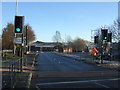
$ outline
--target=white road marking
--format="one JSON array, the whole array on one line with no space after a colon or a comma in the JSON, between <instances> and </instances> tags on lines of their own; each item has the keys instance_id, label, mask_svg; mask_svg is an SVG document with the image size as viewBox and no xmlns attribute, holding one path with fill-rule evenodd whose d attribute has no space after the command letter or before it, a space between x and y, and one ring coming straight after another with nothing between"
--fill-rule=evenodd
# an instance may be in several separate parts
<instances>
[{"instance_id":1,"label":"white road marking","mask_svg":"<svg viewBox=\"0 0 120 90\"><path fill-rule=\"evenodd\" d=\"M59 64L61 64L60 60L58 63Z\"/></svg>"},{"instance_id":2,"label":"white road marking","mask_svg":"<svg viewBox=\"0 0 120 90\"><path fill-rule=\"evenodd\" d=\"M105 88L112 88L105 85L95 82L95 84L96 84Z\"/></svg>"},{"instance_id":3,"label":"white road marking","mask_svg":"<svg viewBox=\"0 0 120 90\"><path fill-rule=\"evenodd\" d=\"M32 74L31 72L29 76L27 88L30 88L31 78L32 78Z\"/></svg>"},{"instance_id":4,"label":"white road marking","mask_svg":"<svg viewBox=\"0 0 120 90\"><path fill-rule=\"evenodd\" d=\"M32 71L29 75L28 81L27 88L31 88L30 87L32 76ZM35 62L35 57L33 61L32 67L33 69Z\"/></svg>"},{"instance_id":5,"label":"white road marking","mask_svg":"<svg viewBox=\"0 0 120 90\"><path fill-rule=\"evenodd\" d=\"M120 78L115 78L113 79L108 79L96 80L90 80L78 81L74 81L62 82L57 82L47 83L35 84L38 85L47 85L60 84L69 84L76 83L80 83L93 82L103 81L116 80L120 80Z\"/></svg>"}]
</instances>

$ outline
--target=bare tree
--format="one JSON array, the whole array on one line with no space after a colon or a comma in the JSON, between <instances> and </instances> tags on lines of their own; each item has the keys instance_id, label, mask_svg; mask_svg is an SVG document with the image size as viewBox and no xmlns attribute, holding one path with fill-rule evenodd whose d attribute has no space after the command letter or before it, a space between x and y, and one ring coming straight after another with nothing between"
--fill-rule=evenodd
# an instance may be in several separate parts
<instances>
[{"instance_id":1,"label":"bare tree","mask_svg":"<svg viewBox=\"0 0 120 90\"><path fill-rule=\"evenodd\" d=\"M94 36L99 36L100 34L101 28L98 28L98 30L97 28Z\"/></svg>"},{"instance_id":2,"label":"bare tree","mask_svg":"<svg viewBox=\"0 0 120 90\"><path fill-rule=\"evenodd\" d=\"M116 22L115 20L113 25L109 27L109 32L113 33L112 34L112 37L115 42L120 42L120 20L117 19Z\"/></svg>"},{"instance_id":3,"label":"bare tree","mask_svg":"<svg viewBox=\"0 0 120 90\"><path fill-rule=\"evenodd\" d=\"M68 48L72 47L73 43L73 41L71 37L71 36L68 35L66 38Z\"/></svg>"},{"instance_id":4,"label":"bare tree","mask_svg":"<svg viewBox=\"0 0 120 90\"><path fill-rule=\"evenodd\" d=\"M53 37L53 41L59 43L61 42L61 35L59 31L56 31L55 35Z\"/></svg>"}]
</instances>

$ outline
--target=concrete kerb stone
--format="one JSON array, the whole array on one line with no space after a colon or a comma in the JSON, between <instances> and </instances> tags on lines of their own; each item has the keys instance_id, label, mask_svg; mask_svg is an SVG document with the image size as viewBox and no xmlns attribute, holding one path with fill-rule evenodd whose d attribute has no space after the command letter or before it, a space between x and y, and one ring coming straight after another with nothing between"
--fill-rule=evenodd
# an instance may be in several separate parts
<instances>
[{"instance_id":1,"label":"concrete kerb stone","mask_svg":"<svg viewBox=\"0 0 120 90\"><path fill-rule=\"evenodd\" d=\"M29 55L29 58L27 58L28 61L27 64L28 62L27 66L32 67L32 71L31 69L30 72L24 72L19 75L20 76L19 80L16 81L18 81L15 88L29 88L31 81L32 76L31 75L33 68L34 70L34 64L33 66L34 62L35 58L34 60L35 56L33 55L32 59ZM28 60L28 59L29 59L30 60Z\"/></svg>"},{"instance_id":2,"label":"concrete kerb stone","mask_svg":"<svg viewBox=\"0 0 120 90\"><path fill-rule=\"evenodd\" d=\"M54 53L65 57L76 59L74 60L78 60L83 61L87 63L96 64L96 62L92 60L91 61L91 57L90 59L83 58L79 58L73 57L63 53Z\"/></svg>"},{"instance_id":3,"label":"concrete kerb stone","mask_svg":"<svg viewBox=\"0 0 120 90\"><path fill-rule=\"evenodd\" d=\"M27 88L30 88L33 75L33 71L31 71L29 75L27 84ZM35 54L34 58L33 59L32 66L31 66L34 70L34 68L36 61L36 56L39 54Z\"/></svg>"}]
</instances>

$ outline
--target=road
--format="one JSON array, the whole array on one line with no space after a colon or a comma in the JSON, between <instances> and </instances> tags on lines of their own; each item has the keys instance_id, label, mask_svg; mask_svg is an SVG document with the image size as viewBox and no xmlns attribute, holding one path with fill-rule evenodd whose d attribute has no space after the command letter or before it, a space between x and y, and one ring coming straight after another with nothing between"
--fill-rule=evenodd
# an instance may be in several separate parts
<instances>
[{"instance_id":1,"label":"road","mask_svg":"<svg viewBox=\"0 0 120 90\"><path fill-rule=\"evenodd\" d=\"M64 57L53 53L42 53L38 54L36 59L38 67L38 73L33 75L32 80L31 86L32 85L38 88L47 88L51 87L53 88L55 87L60 88L58 87L67 88L101 88L108 88L112 89L114 88L118 88L118 82L120 78L118 78L118 71L115 71L105 68L90 64L86 63L82 61L78 61L73 59L73 58Z\"/></svg>"},{"instance_id":2,"label":"road","mask_svg":"<svg viewBox=\"0 0 120 90\"><path fill-rule=\"evenodd\" d=\"M41 53L40 55L39 53L38 59L39 67L39 71L42 72L70 72L75 71L73 72L82 71L89 71L93 70L91 71L96 70L101 70L105 69L103 70L109 70L104 68L93 66L84 62L75 60L71 58L66 58L62 56L57 55L52 53Z\"/></svg>"}]
</instances>

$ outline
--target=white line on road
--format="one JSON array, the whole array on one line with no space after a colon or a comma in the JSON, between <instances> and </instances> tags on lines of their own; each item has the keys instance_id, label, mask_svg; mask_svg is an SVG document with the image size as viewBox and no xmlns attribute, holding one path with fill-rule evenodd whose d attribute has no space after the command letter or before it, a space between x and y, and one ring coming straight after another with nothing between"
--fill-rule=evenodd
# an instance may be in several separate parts
<instances>
[{"instance_id":1,"label":"white line on road","mask_svg":"<svg viewBox=\"0 0 120 90\"><path fill-rule=\"evenodd\" d=\"M116 80L120 80L120 78L116 78L112 79L108 79L96 80L90 80L78 81L74 81L62 82L57 82L47 83L35 84L40 86L43 85L48 85L61 84L68 84L77 83L81 83L94 82L103 81Z\"/></svg>"},{"instance_id":2,"label":"white line on road","mask_svg":"<svg viewBox=\"0 0 120 90\"><path fill-rule=\"evenodd\" d=\"M31 73L29 75L28 81L27 88L31 88L30 87L32 76L32 70ZM33 69L35 62L35 57L33 61L32 67Z\"/></svg>"},{"instance_id":3,"label":"white line on road","mask_svg":"<svg viewBox=\"0 0 120 90\"><path fill-rule=\"evenodd\" d=\"M30 88L30 85L32 76L32 72L31 72L28 79L28 83L27 88Z\"/></svg>"},{"instance_id":4,"label":"white line on road","mask_svg":"<svg viewBox=\"0 0 120 90\"><path fill-rule=\"evenodd\" d=\"M105 88L112 88L105 85L95 82L95 84L96 84Z\"/></svg>"}]
</instances>

